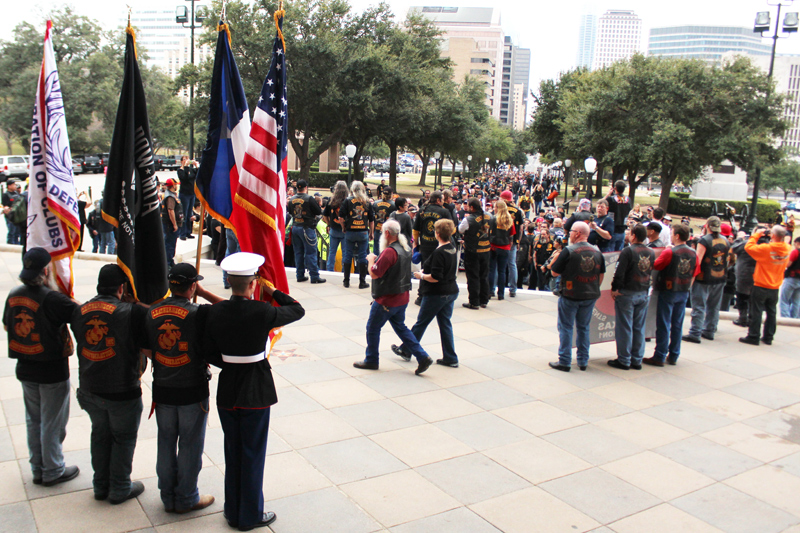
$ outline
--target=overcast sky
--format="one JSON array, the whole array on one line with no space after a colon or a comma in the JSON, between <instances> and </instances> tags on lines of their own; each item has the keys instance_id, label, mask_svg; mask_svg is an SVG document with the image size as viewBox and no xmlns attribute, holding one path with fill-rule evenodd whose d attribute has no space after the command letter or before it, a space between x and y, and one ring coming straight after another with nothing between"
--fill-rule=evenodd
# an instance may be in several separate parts
<instances>
[{"instance_id":1,"label":"overcast sky","mask_svg":"<svg viewBox=\"0 0 800 533\"><path fill-rule=\"evenodd\" d=\"M646 51L649 27L690 24L697 25L722 25L752 27L756 12L771 10L773 22L776 8L768 6L765 0L673 0L667 1L645 0L579 1L515 0L457 0L429 2L398 0L388 0L398 18L403 18L410 5L433 5L475 7L493 6L501 10L501 22L506 34L519 46L531 49L531 89L537 89L539 80L556 77L559 72L574 67L576 59L580 14L587 9L599 15L608 9L633 9L643 21L642 51ZM127 3L142 8L152 5L163 7L170 2L144 0L72 0L71 4L81 13L100 20L108 27L116 26L120 18L125 16ZM3 13L4 22L0 28L0 38L11 39L13 27L20 21L41 21L49 8L57 3L33 0L32 2L5 2ZM778 54L800 54L800 35L794 34L788 39L778 41ZM360 11L376 2L372 0L350 0L355 10ZM795 5L790 11L800 10L800 0ZM186 4L180 0L173 2L176 6Z\"/></svg>"}]
</instances>

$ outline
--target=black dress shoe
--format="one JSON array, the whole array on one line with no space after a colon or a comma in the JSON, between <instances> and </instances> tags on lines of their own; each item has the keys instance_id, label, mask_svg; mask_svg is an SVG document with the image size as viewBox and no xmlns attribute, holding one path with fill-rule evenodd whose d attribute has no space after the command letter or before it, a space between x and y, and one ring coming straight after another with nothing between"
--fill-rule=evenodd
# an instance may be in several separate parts
<instances>
[{"instance_id":1,"label":"black dress shoe","mask_svg":"<svg viewBox=\"0 0 800 533\"><path fill-rule=\"evenodd\" d=\"M261 521L255 524L248 526L240 526L238 531L249 531L254 529L268 526L276 520L276 516L274 512L264 512L263 516Z\"/></svg>"},{"instance_id":2,"label":"black dress shoe","mask_svg":"<svg viewBox=\"0 0 800 533\"><path fill-rule=\"evenodd\" d=\"M366 281L361 281L360 280L358 289L366 289L371 287L370 283Z\"/></svg>"},{"instance_id":3,"label":"black dress shoe","mask_svg":"<svg viewBox=\"0 0 800 533\"><path fill-rule=\"evenodd\" d=\"M184 236L182 236L178 238L181 240L184 241L186 240L186 237Z\"/></svg>"},{"instance_id":4,"label":"black dress shoe","mask_svg":"<svg viewBox=\"0 0 800 533\"><path fill-rule=\"evenodd\" d=\"M343 279L343 285L345 288L349 288L350 287L350 283L349 279Z\"/></svg>"},{"instance_id":5,"label":"black dress shoe","mask_svg":"<svg viewBox=\"0 0 800 533\"><path fill-rule=\"evenodd\" d=\"M571 368L570 366L562 365L559 363L550 362L548 363L551 368L565 372L570 372Z\"/></svg>"},{"instance_id":6,"label":"black dress shoe","mask_svg":"<svg viewBox=\"0 0 800 533\"><path fill-rule=\"evenodd\" d=\"M761 338L761 342L762 342L767 345L772 345L772 340L768 340L765 338Z\"/></svg>"},{"instance_id":7,"label":"black dress shoe","mask_svg":"<svg viewBox=\"0 0 800 533\"><path fill-rule=\"evenodd\" d=\"M108 494L107 493L103 494L99 493L95 493L94 495L94 499L98 501L103 501L107 499L108 498Z\"/></svg>"},{"instance_id":8,"label":"black dress shoe","mask_svg":"<svg viewBox=\"0 0 800 533\"><path fill-rule=\"evenodd\" d=\"M311 284L319 284L326 283L327 280L323 278L320 277L315 280L313 279L311 280Z\"/></svg>"},{"instance_id":9,"label":"black dress shoe","mask_svg":"<svg viewBox=\"0 0 800 533\"><path fill-rule=\"evenodd\" d=\"M436 364L453 368L457 368L460 366L459 365L458 361L452 362L447 362L443 359L436 359Z\"/></svg>"},{"instance_id":10,"label":"black dress shoe","mask_svg":"<svg viewBox=\"0 0 800 533\"><path fill-rule=\"evenodd\" d=\"M700 344L701 342L700 338L694 337L689 335L685 335L681 337L683 341L697 344Z\"/></svg>"},{"instance_id":11,"label":"black dress shoe","mask_svg":"<svg viewBox=\"0 0 800 533\"><path fill-rule=\"evenodd\" d=\"M189 236L188 234L186 238L189 239L195 239L195 236L191 234Z\"/></svg>"},{"instance_id":12,"label":"black dress shoe","mask_svg":"<svg viewBox=\"0 0 800 533\"><path fill-rule=\"evenodd\" d=\"M749 322L745 321L740 321L739 319L735 319L734 321L733 319L733 324L737 326L744 327L749 327Z\"/></svg>"},{"instance_id":13,"label":"black dress shoe","mask_svg":"<svg viewBox=\"0 0 800 533\"><path fill-rule=\"evenodd\" d=\"M516 292L509 292L509 297L514 298L516 297Z\"/></svg>"},{"instance_id":14,"label":"black dress shoe","mask_svg":"<svg viewBox=\"0 0 800 533\"><path fill-rule=\"evenodd\" d=\"M145 488L141 480L132 482L130 491L128 495L122 499L109 499L109 502L114 505L120 504L128 500L136 498L144 492Z\"/></svg>"},{"instance_id":15,"label":"black dress shoe","mask_svg":"<svg viewBox=\"0 0 800 533\"><path fill-rule=\"evenodd\" d=\"M470 303L464 303L463 302L462 307L473 310L477 310L481 307L479 305L475 305Z\"/></svg>"},{"instance_id":16,"label":"black dress shoe","mask_svg":"<svg viewBox=\"0 0 800 533\"><path fill-rule=\"evenodd\" d=\"M416 375L420 375L426 371L434 362L431 357L427 357L427 358L420 360L418 364L418 367L415 372Z\"/></svg>"},{"instance_id":17,"label":"black dress shoe","mask_svg":"<svg viewBox=\"0 0 800 533\"><path fill-rule=\"evenodd\" d=\"M747 336L745 337L739 338L739 342L756 346L759 346L760 342L758 338L754 338Z\"/></svg>"},{"instance_id":18,"label":"black dress shoe","mask_svg":"<svg viewBox=\"0 0 800 533\"><path fill-rule=\"evenodd\" d=\"M663 361L659 360L654 356L652 357L643 359L642 363L650 366L663 367L665 366Z\"/></svg>"},{"instance_id":19,"label":"black dress shoe","mask_svg":"<svg viewBox=\"0 0 800 533\"><path fill-rule=\"evenodd\" d=\"M480 304L479 308L485 308L483 309L487 308L488 304L489 303L487 303Z\"/></svg>"},{"instance_id":20,"label":"black dress shoe","mask_svg":"<svg viewBox=\"0 0 800 533\"><path fill-rule=\"evenodd\" d=\"M365 360L364 361L360 361L353 363L354 368L373 370L378 370L379 368L379 363L370 363Z\"/></svg>"},{"instance_id":21,"label":"black dress shoe","mask_svg":"<svg viewBox=\"0 0 800 533\"><path fill-rule=\"evenodd\" d=\"M623 370L629 370L630 366L629 365L625 365L618 360L620 359L613 359L607 361L608 366L618 369Z\"/></svg>"},{"instance_id":22,"label":"black dress shoe","mask_svg":"<svg viewBox=\"0 0 800 533\"><path fill-rule=\"evenodd\" d=\"M297 278L296 282L304 282L309 280L310 279L306 276L305 276L301 278Z\"/></svg>"},{"instance_id":23,"label":"black dress shoe","mask_svg":"<svg viewBox=\"0 0 800 533\"><path fill-rule=\"evenodd\" d=\"M42 485L43 481L41 477L33 477L32 482L35 485Z\"/></svg>"},{"instance_id":24,"label":"black dress shoe","mask_svg":"<svg viewBox=\"0 0 800 533\"><path fill-rule=\"evenodd\" d=\"M411 355L407 354L402 350L402 346L398 346L393 344L391 347L392 351L397 355L403 359L404 361L409 362L411 358Z\"/></svg>"},{"instance_id":25,"label":"black dress shoe","mask_svg":"<svg viewBox=\"0 0 800 533\"><path fill-rule=\"evenodd\" d=\"M422 301L422 297L418 295L414 302L415 305L420 306Z\"/></svg>"},{"instance_id":26,"label":"black dress shoe","mask_svg":"<svg viewBox=\"0 0 800 533\"><path fill-rule=\"evenodd\" d=\"M636 370L640 370L642 369L642 365L640 364L631 363L630 368Z\"/></svg>"},{"instance_id":27,"label":"black dress shoe","mask_svg":"<svg viewBox=\"0 0 800 533\"><path fill-rule=\"evenodd\" d=\"M504 300L504 296L503 295L499 295L498 294L497 299L500 301Z\"/></svg>"},{"instance_id":28,"label":"black dress shoe","mask_svg":"<svg viewBox=\"0 0 800 533\"><path fill-rule=\"evenodd\" d=\"M714 340L714 336L710 334L702 333L701 332L701 336L704 340L705 339L713 341Z\"/></svg>"},{"instance_id":29,"label":"black dress shoe","mask_svg":"<svg viewBox=\"0 0 800 533\"><path fill-rule=\"evenodd\" d=\"M589 366L585 365L583 366L579 366L580 371L586 371L588 367Z\"/></svg>"},{"instance_id":30,"label":"black dress shoe","mask_svg":"<svg viewBox=\"0 0 800 533\"><path fill-rule=\"evenodd\" d=\"M73 479L79 475L79 468L76 466L67 466L60 477L50 481L40 481L41 484L46 487L50 487L61 483L69 481Z\"/></svg>"}]
</instances>

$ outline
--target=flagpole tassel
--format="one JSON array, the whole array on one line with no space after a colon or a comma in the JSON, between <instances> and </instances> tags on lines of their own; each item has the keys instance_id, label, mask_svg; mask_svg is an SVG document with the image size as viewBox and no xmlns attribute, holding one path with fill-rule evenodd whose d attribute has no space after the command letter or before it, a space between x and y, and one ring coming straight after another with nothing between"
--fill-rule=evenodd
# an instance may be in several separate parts
<instances>
[{"instance_id":1,"label":"flagpole tassel","mask_svg":"<svg viewBox=\"0 0 800 533\"><path fill-rule=\"evenodd\" d=\"M136 45L136 36L135 32L133 28L130 24L130 21L129 24L126 28L126 33L132 36L133 41L135 58L138 60L138 53Z\"/></svg>"},{"instance_id":2,"label":"flagpole tassel","mask_svg":"<svg viewBox=\"0 0 800 533\"><path fill-rule=\"evenodd\" d=\"M283 46L284 54L286 51L286 47L284 37L278 20L284 18L285 12L283 9L283 3L281 0L279 10L275 12L274 17L276 29Z\"/></svg>"},{"instance_id":3,"label":"flagpole tassel","mask_svg":"<svg viewBox=\"0 0 800 533\"><path fill-rule=\"evenodd\" d=\"M222 23L217 26L217 31L225 31L228 39L229 45L232 45L231 35L229 27L229 25L225 22ZM224 16L224 11L222 16L223 18Z\"/></svg>"}]
</instances>

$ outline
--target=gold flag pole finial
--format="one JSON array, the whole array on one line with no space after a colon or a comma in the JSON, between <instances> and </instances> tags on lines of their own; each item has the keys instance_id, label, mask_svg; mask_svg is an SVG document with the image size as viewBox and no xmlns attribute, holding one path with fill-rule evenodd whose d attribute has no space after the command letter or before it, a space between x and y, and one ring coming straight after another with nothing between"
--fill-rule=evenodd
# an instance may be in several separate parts
<instances>
[{"instance_id":1,"label":"gold flag pole finial","mask_svg":"<svg viewBox=\"0 0 800 533\"><path fill-rule=\"evenodd\" d=\"M126 5L128 11L127 20L127 27L130 28L131 28L131 21L132 9L130 5Z\"/></svg>"},{"instance_id":2,"label":"gold flag pole finial","mask_svg":"<svg viewBox=\"0 0 800 533\"><path fill-rule=\"evenodd\" d=\"M220 23L217 27L217 31L222 31L222 30L226 31L227 37L228 37L229 45L232 45L232 41L231 37L230 28L227 22L226 10L227 0L223 0L223 5L222 10L220 16Z\"/></svg>"},{"instance_id":3,"label":"gold flag pole finial","mask_svg":"<svg viewBox=\"0 0 800 533\"><path fill-rule=\"evenodd\" d=\"M222 3L222 11L220 16L220 20L224 21L222 22L227 22L226 18L226 14L227 0L223 0Z\"/></svg>"},{"instance_id":4,"label":"gold flag pole finial","mask_svg":"<svg viewBox=\"0 0 800 533\"><path fill-rule=\"evenodd\" d=\"M135 58L138 60L138 52L136 46L136 37L135 32L131 24L131 17L132 9L130 5L126 5L128 9L128 23L126 28L126 32L132 36L133 40Z\"/></svg>"}]
</instances>

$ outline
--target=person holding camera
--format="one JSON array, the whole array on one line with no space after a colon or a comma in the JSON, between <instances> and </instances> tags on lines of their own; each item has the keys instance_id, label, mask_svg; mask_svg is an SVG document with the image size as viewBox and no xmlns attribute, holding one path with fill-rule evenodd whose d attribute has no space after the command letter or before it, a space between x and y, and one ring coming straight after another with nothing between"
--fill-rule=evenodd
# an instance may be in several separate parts
<instances>
[{"instance_id":1,"label":"person holding camera","mask_svg":"<svg viewBox=\"0 0 800 533\"><path fill-rule=\"evenodd\" d=\"M177 171L179 183L178 197L183 211L183 217L185 222L179 229L179 233L178 237L183 240L196 238L192 235L193 223L195 219L193 210L195 202L195 184L198 168L198 163L194 160L190 160L189 157L184 155L181 159L181 166Z\"/></svg>"}]
</instances>

